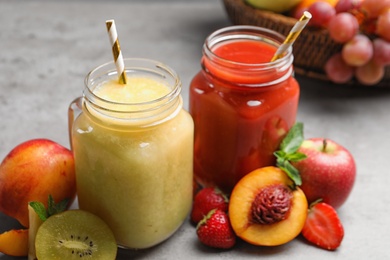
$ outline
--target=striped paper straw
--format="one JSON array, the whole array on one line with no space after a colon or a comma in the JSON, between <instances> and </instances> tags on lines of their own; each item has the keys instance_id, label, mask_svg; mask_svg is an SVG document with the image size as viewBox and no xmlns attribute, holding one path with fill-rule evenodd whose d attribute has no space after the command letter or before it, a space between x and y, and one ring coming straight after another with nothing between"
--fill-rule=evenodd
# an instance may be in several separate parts
<instances>
[{"instance_id":1,"label":"striped paper straw","mask_svg":"<svg viewBox=\"0 0 390 260\"><path fill-rule=\"evenodd\" d=\"M119 83L122 84L126 84L127 82L127 75L126 77L124 62L120 47L116 28L114 20L106 20L106 25L109 37L110 43L112 47L112 51L116 67L119 77Z\"/></svg>"},{"instance_id":2,"label":"striped paper straw","mask_svg":"<svg viewBox=\"0 0 390 260\"><path fill-rule=\"evenodd\" d=\"M300 19L293 27L286 38L284 42L279 47L273 57L271 61L274 61L280 58L282 58L289 47L292 46L295 41L307 24L311 18L313 16L308 12L306 10Z\"/></svg>"}]
</instances>

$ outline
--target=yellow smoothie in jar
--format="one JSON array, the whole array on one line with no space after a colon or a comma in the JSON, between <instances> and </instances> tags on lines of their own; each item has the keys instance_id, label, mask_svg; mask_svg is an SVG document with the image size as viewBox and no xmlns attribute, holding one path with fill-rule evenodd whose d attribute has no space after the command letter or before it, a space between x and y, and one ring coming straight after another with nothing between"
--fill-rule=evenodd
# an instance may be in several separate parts
<instances>
[{"instance_id":1,"label":"yellow smoothie in jar","mask_svg":"<svg viewBox=\"0 0 390 260\"><path fill-rule=\"evenodd\" d=\"M182 102L179 96L177 109L173 106L170 113L162 112L159 119L159 106L149 105L142 105L142 110L151 111L143 114L145 118L149 118L149 113L153 114L152 120L158 124L140 124L127 121L135 116L131 112L111 114L109 110L84 102L83 111L73 123L72 142L75 158L79 206L101 217L112 229L119 245L128 248L148 248L161 242L173 234L181 225L191 209L192 197L193 120L188 113L182 109ZM109 108L115 111L117 106L129 103L133 104L129 110L138 110L137 104L159 99L172 91L163 83L149 77L129 77L127 85L122 85L114 81L107 81L95 87L92 93L108 102ZM167 114L171 115L166 119Z\"/></svg>"},{"instance_id":2,"label":"yellow smoothie in jar","mask_svg":"<svg viewBox=\"0 0 390 260\"><path fill-rule=\"evenodd\" d=\"M133 77L128 79L127 84L121 84L116 80L110 80L103 84L97 86L93 91L95 95L108 101L111 101L119 103L139 103L146 102L157 99L169 93L170 89L164 84L153 79L144 77Z\"/></svg>"}]
</instances>

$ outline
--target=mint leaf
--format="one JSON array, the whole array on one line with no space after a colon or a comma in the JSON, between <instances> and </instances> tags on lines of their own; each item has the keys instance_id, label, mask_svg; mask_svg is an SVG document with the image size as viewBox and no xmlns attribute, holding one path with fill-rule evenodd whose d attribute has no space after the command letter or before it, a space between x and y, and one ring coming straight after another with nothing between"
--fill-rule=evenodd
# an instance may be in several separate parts
<instances>
[{"instance_id":1,"label":"mint leaf","mask_svg":"<svg viewBox=\"0 0 390 260\"><path fill-rule=\"evenodd\" d=\"M284 152L280 151L276 152L273 154L275 155L277 160L276 161L277 166L282 165L283 165L283 164L286 159L285 160L286 154Z\"/></svg>"},{"instance_id":2,"label":"mint leaf","mask_svg":"<svg viewBox=\"0 0 390 260\"><path fill-rule=\"evenodd\" d=\"M53 215L64 211L66 210L68 205L69 199L65 199L56 204L54 204L54 209L52 210L53 214Z\"/></svg>"},{"instance_id":3,"label":"mint leaf","mask_svg":"<svg viewBox=\"0 0 390 260\"><path fill-rule=\"evenodd\" d=\"M65 199L58 203L56 203L51 195L49 195L48 200L48 208L46 209L43 203L36 201L30 202L29 204L34 210L42 221L44 221L51 216L61 212L65 211L68 205L69 201L69 199Z\"/></svg>"},{"instance_id":4,"label":"mint leaf","mask_svg":"<svg viewBox=\"0 0 390 260\"><path fill-rule=\"evenodd\" d=\"M285 151L279 150L275 152L274 151L274 155L278 158L276 159L283 159L288 155L284 152Z\"/></svg>"},{"instance_id":5,"label":"mint leaf","mask_svg":"<svg viewBox=\"0 0 390 260\"><path fill-rule=\"evenodd\" d=\"M304 154L299 152L296 152L292 154L287 154L286 157L287 160L291 162L296 162L304 159L308 157Z\"/></svg>"},{"instance_id":6,"label":"mint leaf","mask_svg":"<svg viewBox=\"0 0 390 260\"><path fill-rule=\"evenodd\" d=\"M299 122L295 124L294 124L287 134L285 138L283 139L281 144L280 147L281 150L288 154L295 153L298 149L302 143L304 139L303 136L303 124Z\"/></svg>"},{"instance_id":7,"label":"mint leaf","mask_svg":"<svg viewBox=\"0 0 390 260\"><path fill-rule=\"evenodd\" d=\"M294 124L280 144L280 150L274 152L276 159L276 166L283 170L295 184L296 187L302 184L302 181L299 172L290 162L296 162L306 158L306 155L297 151L300 146L304 140L303 133L303 124L298 122L299 123Z\"/></svg>"},{"instance_id":8,"label":"mint leaf","mask_svg":"<svg viewBox=\"0 0 390 260\"><path fill-rule=\"evenodd\" d=\"M54 209L55 202L52 196L53 195L49 195L48 200L48 207L47 211L49 216L51 216L55 214Z\"/></svg>"},{"instance_id":9,"label":"mint leaf","mask_svg":"<svg viewBox=\"0 0 390 260\"><path fill-rule=\"evenodd\" d=\"M70 199L65 199L59 202L60 203L55 203L55 202L52 196L50 194L49 196L48 202L48 206L47 213L48 211L48 216L51 216L64 211L66 210L69 200Z\"/></svg>"},{"instance_id":10,"label":"mint leaf","mask_svg":"<svg viewBox=\"0 0 390 260\"><path fill-rule=\"evenodd\" d=\"M29 203L29 204L34 210L42 221L45 221L48 217L48 215L45 207L43 203L34 201L32 202Z\"/></svg>"},{"instance_id":11,"label":"mint leaf","mask_svg":"<svg viewBox=\"0 0 390 260\"><path fill-rule=\"evenodd\" d=\"M284 159L283 163L278 165L279 168L286 172L286 173L296 186L300 186L302 184L302 180L298 170L288 161Z\"/></svg>"}]
</instances>

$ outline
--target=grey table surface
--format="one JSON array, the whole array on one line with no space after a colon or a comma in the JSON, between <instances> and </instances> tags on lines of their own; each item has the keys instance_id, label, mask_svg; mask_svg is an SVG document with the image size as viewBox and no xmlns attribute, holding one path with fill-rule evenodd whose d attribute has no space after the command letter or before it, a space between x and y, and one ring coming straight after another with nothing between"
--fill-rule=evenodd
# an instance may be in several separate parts
<instances>
[{"instance_id":1,"label":"grey table surface","mask_svg":"<svg viewBox=\"0 0 390 260\"><path fill-rule=\"evenodd\" d=\"M217 29L231 25L220 0L188 1L184 0L136 1L98 1L34 0L28 1L0 0L0 158L4 158L13 147L22 142L32 138L45 137L69 147L67 128L67 109L70 102L81 94L85 75L94 67L112 59L104 20L115 19L124 56L149 58L161 61L175 69L182 79L184 104L188 109L188 87L192 78L198 71L202 45L206 36ZM268 248L252 246L241 241L231 250L217 250L204 247L197 240L194 227L187 220L169 240L151 249L135 251L119 250L118 259L254 259L258 258L277 259L388 259L390 243L390 190L389 154L390 140L390 90L385 89L337 86L297 76L301 86L301 96L297 120L305 124L305 137L325 137L335 140L349 149L356 159L358 172L356 182L350 198L338 212L346 230L342 246L332 253L309 245L300 237L282 246ZM17 227L17 222L0 213L0 232ZM18 259L0 254L0 260Z\"/></svg>"}]
</instances>

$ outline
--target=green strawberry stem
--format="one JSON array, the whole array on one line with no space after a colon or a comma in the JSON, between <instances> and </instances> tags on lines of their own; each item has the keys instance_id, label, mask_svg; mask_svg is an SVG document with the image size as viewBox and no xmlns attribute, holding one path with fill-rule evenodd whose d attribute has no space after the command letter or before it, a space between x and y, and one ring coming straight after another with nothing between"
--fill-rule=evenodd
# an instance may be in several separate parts
<instances>
[{"instance_id":1,"label":"green strawberry stem","mask_svg":"<svg viewBox=\"0 0 390 260\"><path fill-rule=\"evenodd\" d=\"M316 200L311 203L310 202L309 209L309 210L315 206L317 204L324 201L322 200L324 199L320 198Z\"/></svg>"},{"instance_id":2,"label":"green strawberry stem","mask_svg":"<svg viewBox=\"0 0 390 260\"><path fill-rule=\"evenodd\" d=\"M229 202L229 198L227 196L222 190L217 187L215 187L214 190L215 190L215 194L217 194L221 195L225 202L227 203Z\"/></svg>"},{"instance_id":3,"label":"green strawberry stem","mask_svg":"<svg viewBox=\"0 0 390 260\"><path fill-rule=\"evenodd\" d=\"M199 229L199 227L207 223L208 219L210 219L212 215L216 212L217 209L213 209L209 211L204 217L197 225L196 229Z\"/></svg>"},{"instance_id":4,"label":"green strawberry stem","mask_svg":"<svg viewBox=\"0 0 390 260\"><path fill-rule=\"evenodd\" d=\"M301 177L298 170L290 162L296 162L306 158L306 155L297 151L301 145L304 140L303 131L303 123L297 122L292 127L289 131L286 136L281 143L278 151L274 152L274 154L277 160L276 162L276 166L283 170L289 177L293 181L295 186L300 186L302 183Z\"/></svg>"}]
</instances>

